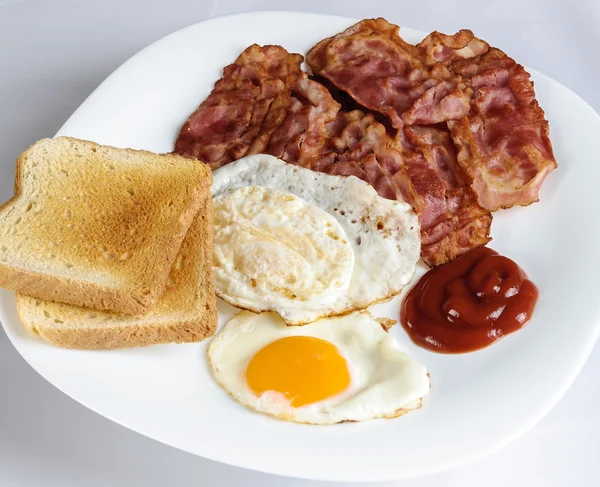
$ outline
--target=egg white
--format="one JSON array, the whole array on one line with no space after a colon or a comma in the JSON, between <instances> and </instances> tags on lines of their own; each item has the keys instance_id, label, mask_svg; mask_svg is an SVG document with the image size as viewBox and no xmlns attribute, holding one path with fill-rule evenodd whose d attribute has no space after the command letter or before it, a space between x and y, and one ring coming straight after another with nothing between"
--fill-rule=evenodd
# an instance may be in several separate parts
<instances>
[{"instance_id":1,"label":"egg white","mask_svg":"<svg viewBox=\"0 0 600 487\"><path fill-rule=\"evenodd\" d=\"M217 292L220 297L240 307L258 312L266 310L276 310L284 319L328 309L349 286L354 266L354 253L341 226L331 215L290 193L254 186L244 186L214 197L214 240L213 267Z\"/></svg>"},{"instance_id":2,"label":"egg white","mask_svg":"<svg viewBox=\"0 0 600 487\"><path fill-rule=\"evenodd\" d=\"M371 314L365 311L352 313L342 317L323 319L302 327L288 327L277 314L271 312L258 314L242 311L228 322L211 343L208 352L208 359L215 378L234 399L252 409L290 421L314 424L330 424L345 421L362 421L375 418L394 417L421 406L421 398L429 392L429 380L425 367L414 360L400 350L392 336L388 334ZM249 362L264 347L277 340L288 336L307 336L319 338L335 345L348 364L352 382L345 391L322 401L293 408L282 394L268 391L258 397L246 383L245 372Z\"/></svg>"},{"instance_id":3,"label":"egg white","mask_svg":"<svg viewBox=\"0 0 600 487\"><path fill-rule=\"evenodd\" d=\"M356 310L365 309L371 304L388 299L399 293L412 279L420 254L420 229L417 215L407 203L381 198L372 187L358 178L327 175L289 164L272 156L260 154L246 157L222 167L213 173L212 196L216 197L241 187L256 186L290 193L328 213L339 223L354 254L354 265L349 286L332 302L326 299L316 306L281 307L273 305L270 309L281 314L288 325L302 325L323 317L341 315ZM232 305L255 311L261 311L266 309L261 301L227 292L217 281L217 294ZM318 291L311 302L319 302ZM266 218L263 223L267 229L270 223Z\"/></svg>"}]
</instances>

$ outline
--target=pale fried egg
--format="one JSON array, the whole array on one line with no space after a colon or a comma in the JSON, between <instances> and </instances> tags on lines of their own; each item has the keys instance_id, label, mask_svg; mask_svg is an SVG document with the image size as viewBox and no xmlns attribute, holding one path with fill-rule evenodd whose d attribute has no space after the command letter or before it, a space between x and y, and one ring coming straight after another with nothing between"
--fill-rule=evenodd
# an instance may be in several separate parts
<instances>
[{"instance_id":1,"label":"pale fried egg","mask_svg":"<svg viewBox=\"0 0 600 487\"><path fill-rule=\"evenodd\" d=\"M244 186L217 196L213 199L215 232L213 265L216 284L222 296L240 307L257 311L276 309L284 318L332 305L339 295L349 287L354 265L354 253L340 225L331 215L290 193L254 186Z\"/></svg>"},{"instance_id":2,"label":"pale fried egg","mask_svg":"<svg viewBox=\"0 0 600 487\"><path fill-rule=\"evenodd\" d=\"M215 378L234 399L254 410L288 420L302 423L327 424L349 421L361 421L380 417L391 418L420 407L422 397L429 392L429 380L425 367L401 351L393 338L369 312L361 311L341 317L322 319L302 327L288 327L275 312L258 314L242 311L225 325L223 329L213 340L208 350L208 359Z\"/></svg>"},{"instance_id":3,"label":"pale fried egg","mask_svg":"<svg viewBox=\"0 0 600 487\"><path fill-rule=\"evenodd\" d=\"M277 311L288 325L306 324L323 317L343 314L389 298L400 292L411 281L420 253L420 238L418 217L407 203L381 198L371 186L355 177L332 176L291 165L269 155L253 155L224 166L214 172L212 189L215 205L215 233L222 236L215 241L214 268L217 294L232 305L258 312L266 310ZM237 211L245 206L242 200L251 196L266 213L244 209L243 222L219 212ZM346 271L350 259L344 250L346 244L351 248L354 260L349 283ZM293 235L310 243L288 247ZM299 222L303 215L310 215L310 224ZM288 203L284 202L286 193L297 197ZM273 190L267 193L256 191L256 187ZM243 228L245 236L237 238L236 233ZM331 255L339 255L341 260L331 259ZM339 224L334 226L331 217Z\"/></svg>"}]
</instances>

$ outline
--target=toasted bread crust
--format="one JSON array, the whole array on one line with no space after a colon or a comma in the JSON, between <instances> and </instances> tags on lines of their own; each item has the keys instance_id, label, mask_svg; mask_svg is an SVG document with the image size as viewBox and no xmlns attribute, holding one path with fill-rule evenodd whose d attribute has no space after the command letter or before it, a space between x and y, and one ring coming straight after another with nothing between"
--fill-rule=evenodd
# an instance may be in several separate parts
<instances>
[{"instance_id":1,"label":"toasted bread crust","mask_svg":"<svg viewBox=\"0 0 600 487\"><path fill-rule=\"evenodd\" d=\"M179 322L168 325L144 325L120 327L114 326L103 328L85 328L62 330L51 328L32 322L22 322L24 327L32 333L53 344L65 348L88 350L106 350L136 347L142 347L157 344L199 342L211 336L216 329L217 317L217 308L210 308L200 319Z\"/></svg>"},{"instance_id":2,"label":"toasted bread crust","mask_svg":"<svg viewBox=\"0 0 600 487\"><path fill-rule=\"evenodd\" d=\"M210 189L212 176L207 166L198 162L198 177L191 187L189 194L189 204L177 221L176 227L171 229L168 240L162 248L160 258L153 263L156 279L152 286L136 292L91 282L21 268L0 262L0 286L40 299L67 303L79 306L128 314L141 314L149 311L164 291L168 274L181 246L183 240ZM24 192L23 179L24 165L34 145L18 157L16 167L14 196L0 207L0 215L18 202ZM123 154L140 155L146 157L158 157L148 151L137 151L130 149L117 149L67 137L60 137L61 140L91 148L94 152L101 147L117 151ZM178 156L164 155L168 158L177 158ZM37 143L48 142L43 140Z\"/></svg>"},{"instance_id":3,"label":"toasted bread crust","mask_svg":"<svg viewBox=\"0 0 600 487\"><path fill-rule=\"evenodd\" d=\"M73 280L67 278L33 272L23 269L17 269L0 264L0 287L12 289L19 293L43 300L69 303L74 305L101 310L115 311L127 314L139 314L147 312L155 302L160 292L158 289L151 294L144 296L137 296L115 289L110 289L97 284ZM160 290L165 290L163 285Z\"/></svg>"}]
</instances>

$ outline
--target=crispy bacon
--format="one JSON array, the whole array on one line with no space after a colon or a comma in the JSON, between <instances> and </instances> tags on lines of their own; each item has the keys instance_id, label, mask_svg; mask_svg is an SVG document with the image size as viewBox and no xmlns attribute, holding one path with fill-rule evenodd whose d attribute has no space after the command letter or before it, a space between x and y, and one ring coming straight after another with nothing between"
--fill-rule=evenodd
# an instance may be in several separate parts
<instances>
[{"instance_id":1,"label":"crispy bacon","mask_svg":"<svg viewBox=\"0 0 600 487\"><path fill-rule=\"evenodd\" d=\"M359 22L339 33L329 38L324 39L314 46L307 54L307 62L311 67L314 74L318 74L326 67L329 62L327 51L333 41L354 36L371 36L375 35L388 41L392 44L396 44L399 49L406 52L408 56L418 58L420 55L419 50L412 45L405 42L398 34L399 27L382 18L375 19L366 19Z\"/></svg>"},{"instance_id":2,"label":"crispy bacon","mask_svg":"<svg viewBox=\"0 0 600 487\"><path fill-rule=\"evenodd\" d=\"M350 112L339 112L337 118L328 125L329 138L319 158L315 159L310 168L316 171L345 176L353 175L366 181L374 187L382 197L408 202L413 208L420 209L421 205L407 176L400 153L392 137L387 134L386 129L382 124L376 121L372 114L367 114L360 110L354 110Z\"/></svg>"},{"instance_id":3,"label":"crispy bacon","mask_svg":"<svg viewBox=\"0 0 600 487\"><path fill-rule=\"evenodd\" d=\"M316 76L310 77L299 69L303 56L289 53L279 46L251 46L231 65L225 68L223 78L216 83L213 91L184 125L176 144L176 152L206 160L214 169L245 155L267 153L292 163L330 174L359 177L373 186L382 197L407 201L419 215L421 224L422 258L429 266L439 265L490 241L491 209L536 201L538 189L546 175L556 167L543 112L536 102L532 84L524 68L465 29L451 36L434 31L417 46L408 45L398 34L398 27L382 19L364 20L336 36L321 41L308 53L308 62Z\"/></svg>"},{"instance_id":4,"label":"crispy bacon","mask_svg":"<svg viewBox=\"0 0 600 487\"><path fill-rule=\"evenodd\" d=\"M498 49L492 48L484 55L453 63L452 70L462 77L470 86L473 92L473 99L468 116L448 123L454 142L458 148L458 162L471 179L473 188L481 206L492 211L516 205L526 205L538 201L538 192L546 176L557 166L549 137L549 129L542 110L536 100L532 80L523 67Z\"/></svg>"},{"instance_id":5,"label":"crispy bacon","mask_svg":"<svg viewBox=\"0 0 600 487\"><path fill-rule=\"evenodd\" d=\"M187 156L201 159L216 168L246 155L252 144L254 153L261 151L262 145L258 139L259 134L264 140L266 131L260 129L273 103L284 108L288 103L290 87L294 85L302 74L300 67L303 57L298 54L290 54L280 46L267 46L261 47L255 44L245 49L234 63L224 68L223 78L217 81L211 94L188 119L181 130L175 146L175 152ZM283 108L283 115L288 111Z\"/></svg>"},{"instance_id":6,"label":"crispy bacon","mask_svg":"<svg viewBox=\"0 0 600 487\"><path fill-rule=\"evenodd\" d=\"M325 125L335 118L340 106L322 85L309 79L307 74L299 69L303 58L298 54L290 54L280 46L261 46L253 45L246 49L233 64L225 68L223 78L217 82L211 94L189 118L181 130L175 146L175 152L206 161L214 169L246 155L265 153L273 155L295 164L308 165L320 154L328 135Z\"/></svg>"},{"instance_id":7,"label":"crispy bacon","mask_svg":"<svg viewBox=\"0 0 600 487\"><path fill-rule=\"evenodd\" d=\"M257 153L262 152L273 155L288 162L304 166L310 166L314 160L320 155L329 135L326 124L334 120L340 108L339 104L335 102L325 87L309 78L305 72L297 81L291 91L285 115L281 122L273 132L265 149L257 152L254 147L249 153Z\"/></svg>"},{"instance_id":8,"label":"crispy bacon","mask_svg":"<svg viewBox=\"0 0 600 487\"><path fill-rule=\"evenodd\" d=\"M471 31L463 30L451 36L436 32L431 33L417 46L409 46L398 34L398 27L382 19L363 20L343 32L322 41L309 51L307 60L315 74L326 78L338 88L346 92L364 107L384 114L401 135L406 125L430 125L448 121L454 143L458 146L458 161L469 179L482 207L492 210L517 204L526 205L538 200L538 191L547 174L556 167L544 114L536 101L532 83L523 67L497 49L491 49L487 43L475 37Z\"/></svg>"},{"instance_id":9,"label":"crispy bacon","mask_svg":"<svg viewBox=\"0 0 600 487\"><path fill-rule=\"evenodd\" d=\"M312 48L307 55L307 61L314 74L325 77L340 89L345 91L366 108L378 111L389 117L393 127L400 129L405 124L430 124L463 117L469 111L469 98L444 64L435 62L428 54L426 49L408 44L398 34L399 27L380 18L361 21L340 34L322 41Z\"/></svg>"},{"instance_id":10,"label":"crispy bacon","mask_svg":"<svg viewBox=\"0 0 600 487\"><path fill-rule=\"evenodd\" d=\"M405 128L397 134L397 140L402 149L402 154L407 173L418 198L424 205L420 213L421 230L422 258L431 267L451 260L471 249L486 244L490 239L489 235L492 218L490 213L479 206L466 176L457 163L455 151L447 129L434 126L425 127L415 126Z\"/></svg>"}]
</instances>

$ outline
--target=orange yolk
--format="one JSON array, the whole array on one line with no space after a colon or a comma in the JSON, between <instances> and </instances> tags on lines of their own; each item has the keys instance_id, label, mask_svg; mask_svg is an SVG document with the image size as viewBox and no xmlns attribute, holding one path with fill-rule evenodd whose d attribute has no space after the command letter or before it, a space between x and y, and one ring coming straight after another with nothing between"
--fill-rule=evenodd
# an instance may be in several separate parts
<instances>
[{"instance_id":1,"label":"orange yolk","mask_svg":"<svg viewBox=\"0 0 600 487\"><path fill-rule=\"evenodd\" d=\"M275 391L284 395L293 407L298 407L316 402L338 394L347 388L350 383L350 376L346 362L337 349L332 343L317 338L304 336L294 336L280 339L266 346L253 357L246 370L246 379L250 388L258 395L268 391Z\"/></svg>"}]
</instances>

